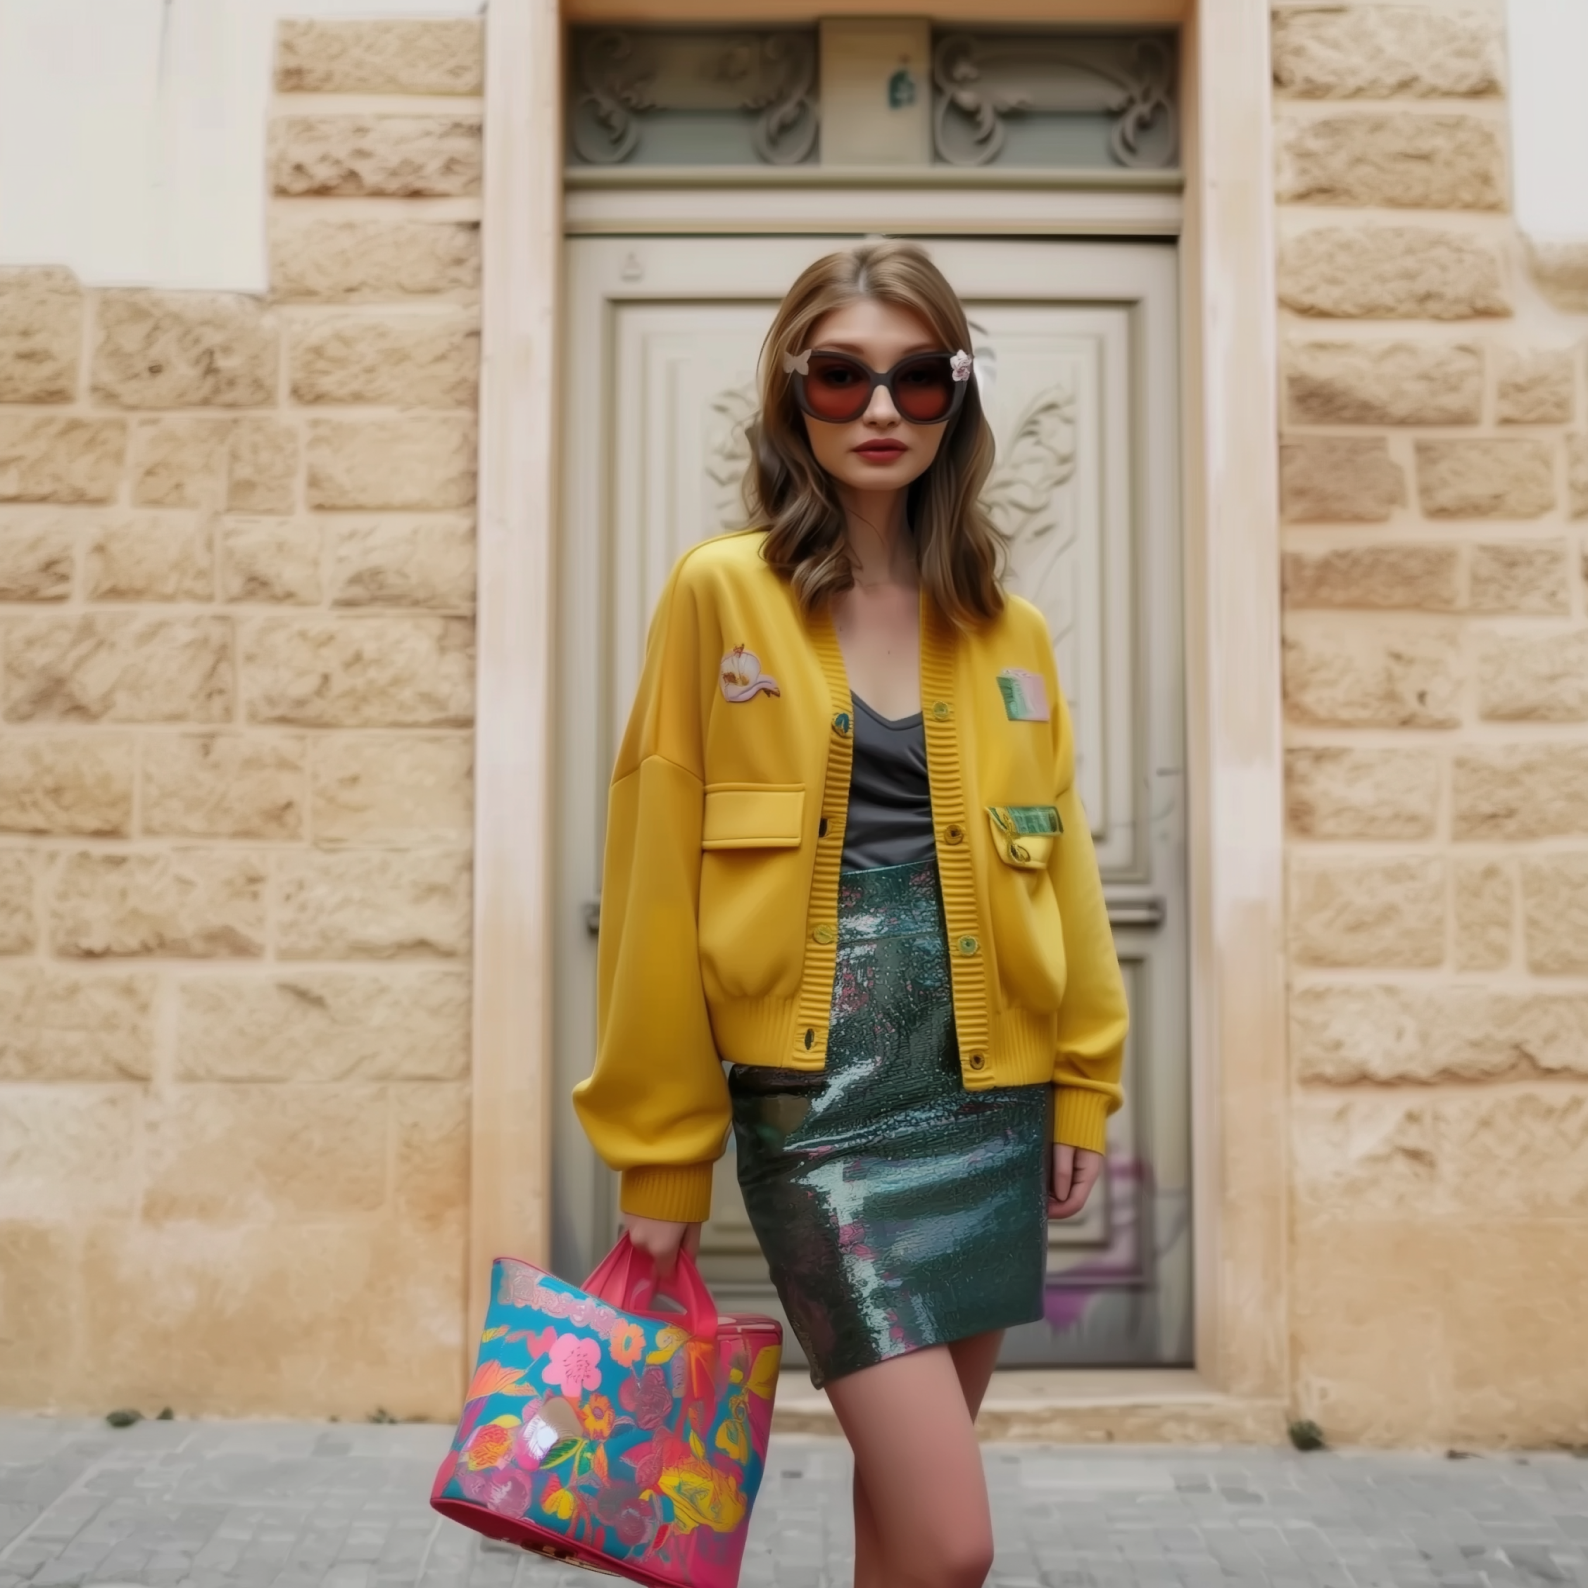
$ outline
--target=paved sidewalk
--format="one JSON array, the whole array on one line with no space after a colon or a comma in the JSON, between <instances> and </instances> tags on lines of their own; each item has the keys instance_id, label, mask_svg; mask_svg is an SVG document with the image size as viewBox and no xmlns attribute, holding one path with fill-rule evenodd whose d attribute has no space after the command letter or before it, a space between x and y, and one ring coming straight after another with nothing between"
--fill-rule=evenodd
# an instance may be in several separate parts
<instances>
[{"instance_id":1,"label":"paved sidewalk","mask_svg":"<svg viewBox=\"0 0 1588 1588\"><path fill-rule=\"evenodd\" d=\"M1557 1454L1456 1460L1404 1455L1308 1455L1257 1449L992 1447L986 1448L998 1539L997 1588L1218 1588L1225 1584L1318 1588L1525 1588L1588 1587L1588 1461ZM94 1584L186 1588L588 1588L601 1579L488 1545L427 1509L428 1485L450 1431L434 1426L147 1422L119 1432L88 1420L0 1418L0 1588ZM747 1588L848 1588L847 1457L839 1442L776 1436L743 1579Z\"/></svg>"}]
</instances>

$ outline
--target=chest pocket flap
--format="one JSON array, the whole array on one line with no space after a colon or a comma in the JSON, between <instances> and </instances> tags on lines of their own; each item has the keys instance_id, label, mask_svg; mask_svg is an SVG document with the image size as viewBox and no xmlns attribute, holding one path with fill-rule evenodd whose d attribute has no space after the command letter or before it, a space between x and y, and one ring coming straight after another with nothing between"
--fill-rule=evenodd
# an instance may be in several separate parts
<instances>
[{"instance_id":1,"label":"chest pocket flap","mask_svg":"<svg viewBox=\"0 0 1588 1588\"><path fill-rule=\"evenodd\" d=\"M797 848L801 841L805 792L801 785L721 784L706 787L702 844L703 850Z\"/></svg>"},{"instance_id":2,"label":"chest pocket flap","mask_svg":"<svg viewBox=\"0 0 1588 1588\"><path fill-rule=\"evenodd\" d=\"M987 810L995 851L1007 864L1022 869L1041 870L1046 868L1051 858L1053 846L1062 832L1062 822L1055 806L988 806Z\"/></svg>"}]
</instances>

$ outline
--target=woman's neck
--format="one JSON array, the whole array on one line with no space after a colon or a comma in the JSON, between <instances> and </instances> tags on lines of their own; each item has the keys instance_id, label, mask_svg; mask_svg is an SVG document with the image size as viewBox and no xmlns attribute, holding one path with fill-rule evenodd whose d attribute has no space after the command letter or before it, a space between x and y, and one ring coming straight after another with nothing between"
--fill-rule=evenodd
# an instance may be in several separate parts
<instances>
[{"instance_id":1,"label":"woman's neck","mask_svg":"<svg viewBox=\"0 0 1588 1588\"><path fill-rule=\"evenodd\" d=\"M840 485L837 492L846 520L847 543L857 587L892 585L913 588L919 583L914 542L907 519L907 494L906 490L864 491Z\"/></svg>"}]
</instances>

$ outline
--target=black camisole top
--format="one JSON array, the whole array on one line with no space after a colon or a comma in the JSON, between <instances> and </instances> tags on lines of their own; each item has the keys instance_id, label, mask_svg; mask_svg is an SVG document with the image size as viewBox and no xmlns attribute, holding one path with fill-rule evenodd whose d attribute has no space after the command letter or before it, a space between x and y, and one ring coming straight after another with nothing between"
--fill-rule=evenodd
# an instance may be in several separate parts
<instances>
[{"instance_id":1,"label":"black camisole top","mask_svg":"<svg viewBox=\"0 0 1588 1588\"><path fill-rule=\"evenodd\" d=\"M897 720L885 719L857 696L851 696L855 707L852 773L841 868L864 869L915 863L935 856L935 842L922 713Z\"/></svg>"}]
</instances>

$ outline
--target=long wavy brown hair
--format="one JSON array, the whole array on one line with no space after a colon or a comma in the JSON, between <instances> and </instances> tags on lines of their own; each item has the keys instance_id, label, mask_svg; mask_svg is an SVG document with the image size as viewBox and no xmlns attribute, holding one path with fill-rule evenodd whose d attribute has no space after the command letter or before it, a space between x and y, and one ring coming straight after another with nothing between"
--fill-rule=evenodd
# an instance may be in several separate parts
<instances>
[{"instance_id":1,"label":"long wavy brown hair","mask_svg":"<svg viewBox=\"0 0 1588 1588\"><path fill-rule=\"evenodd\" d=\"M812 329L826 314L862 299L874 299L910 312L925 323L946 352L972 348L971 332L957 295L923 249L905 240L872 240L817 260L799 276L782 302L762 349L759 414L748 430L752 453L743 491L753 522L767 526L763 558L790 582L803 611L814 611L854 583L844 517L833 482L816 461L782 361L809 348ZM999 614L1004 600L1000 582L1005 545L978 498L994 463L994 441L973 379L931 466L909 487L907 510L922 584L939 610L961 627L975 627Z\"/></svg>"}]
</instances>

